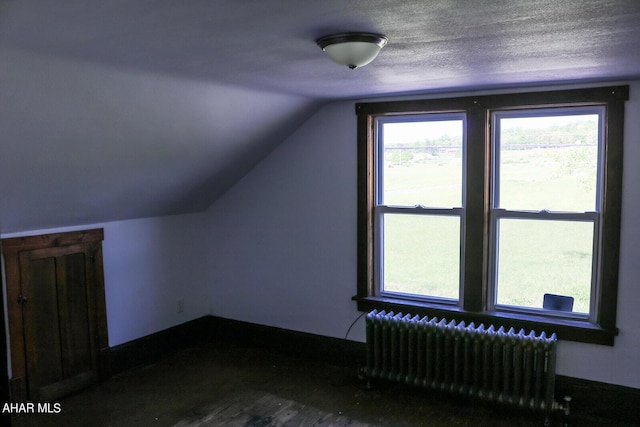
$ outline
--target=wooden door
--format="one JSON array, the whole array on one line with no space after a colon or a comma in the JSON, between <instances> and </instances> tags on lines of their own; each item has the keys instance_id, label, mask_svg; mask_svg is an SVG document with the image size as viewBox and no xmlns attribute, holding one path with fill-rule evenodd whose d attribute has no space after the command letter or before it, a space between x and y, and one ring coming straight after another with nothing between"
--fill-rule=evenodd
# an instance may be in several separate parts
<instances>
[{"instance_id":1,"label":"wooden door","mask_svg":"<svg viewBox=\"0 0 640 427\"><path fill-rule=\"evenodd\" d=\"M27 384L30 398L39 401L49 401L76 390L97 379L97 367L95 349L93 338L95 330L94 319L89 314L96 310L90 306L94 297L92 293L95 286L91 273L91 257L82 246L75 245L62 248L52 248L22 252L20 256L20 265L23 325L26 348Z\"/></svg>"},{"instance_id":2,"label":"wooden door","mask_svg":"<svg viewBox=\"0 0 640 427\"><path fill-rule=\"evenodd\" d=\"M65 234L62 239L54 240L55 244L36 245L38 239L28 244L24 241L15 242L10 239L3 241L7 266L7 284L12 356L12 400L50 401L82 388L106 374L105 354L108 355L106 331L106 313L104 305L104 290L102 278L101 244L81 235L74 239ZM11 251L12 246L21 249Z\"/></svg>"}]
</instances>

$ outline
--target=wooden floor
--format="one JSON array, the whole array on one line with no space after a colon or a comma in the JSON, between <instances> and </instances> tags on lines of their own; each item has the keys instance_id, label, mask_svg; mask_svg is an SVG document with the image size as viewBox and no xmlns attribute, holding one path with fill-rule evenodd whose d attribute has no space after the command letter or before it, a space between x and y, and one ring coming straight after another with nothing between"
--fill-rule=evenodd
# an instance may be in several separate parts
<instances>
[{"instance_id":1,"label":"wooden floor","mask_svg":"<svg viewBox=\"0 0 640 427\"><path fill-rule=\"evenodd\" d=\"M540 415L469 400L440 395L401 385L381 383L369 388L358 378L356 369L332 366L311 360L288 357L286 352L244 347L220 342L190 348L167 357L156 363L128 371L79 393L60 400L62 413L46 415L22 415L13 419L17 427L29 426L115 426L175 426L179 427L212 426L247 426L255 427L278 426L443 426L497 426L543 426L543 419ZM563 425L557 419L552 425Z\"/></svg>"}]
</instances>

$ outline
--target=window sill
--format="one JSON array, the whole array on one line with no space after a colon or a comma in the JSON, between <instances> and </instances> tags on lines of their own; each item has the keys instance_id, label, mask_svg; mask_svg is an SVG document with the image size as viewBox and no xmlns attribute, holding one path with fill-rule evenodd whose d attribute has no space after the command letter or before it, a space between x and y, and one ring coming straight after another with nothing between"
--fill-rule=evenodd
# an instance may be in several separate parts
<instances>
[{"instance_id":1,"label":"window sill","mask_svg":"<svg viewBox=\"0 0 640 427\"><path fill-rule=\"evenodd\" d=\"M508 328L512 327L517 330L524 329L527 333L532 330L539 332L544 331L548 335L555 333L559 340L564 340L611 346L614 346L614 339L618 334L618 330L607 330L585 320L546 317L520 313L500 312L490 312L486 311L474 312L466 311L457 306L453 306L383 297L356 297L352 298L357 302L358 311L368 312L374 309L398 312L415 315L452 319L479 324L494 325L497 329L501 326Z\"/></svg>"}]
</instances>

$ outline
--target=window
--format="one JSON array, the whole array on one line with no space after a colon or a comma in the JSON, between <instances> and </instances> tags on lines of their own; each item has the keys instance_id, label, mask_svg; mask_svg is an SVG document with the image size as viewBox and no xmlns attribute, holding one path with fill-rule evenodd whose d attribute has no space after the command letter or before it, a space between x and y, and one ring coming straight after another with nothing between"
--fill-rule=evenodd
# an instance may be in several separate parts
<instances>
[{"instance_id":1,"label":"window","mask_svg":"<svg viewBox=\"0 0 640 427\"><path fill-rule=\"evenodd\" d=\"M555 332L563 339L613 345L616 311L622 168L622 137L624 101L628 99L628 86L502 95L357 104L359 157L358 236L358 305L361 310L377 308L442 317ZM549 306L542 302L548 297L571 301L570 309Z\"/></svg>"},{"instance_id":2,"label":"window","mask_svg":"<svg viewBox=\"0 0 640 427\"><path fill-rule=\"evenodd\" d=\"M376 280L379 285L381 295L399 295L417 298L424 296L457 301L460 288L461 232L463 207L463 139L464 115L433 114L403 117L383 118L377 120L376 152L375 157L377 178L375 193L374 221L377 225L376 257L379 275Z\"/></svg>"}]
</instances>

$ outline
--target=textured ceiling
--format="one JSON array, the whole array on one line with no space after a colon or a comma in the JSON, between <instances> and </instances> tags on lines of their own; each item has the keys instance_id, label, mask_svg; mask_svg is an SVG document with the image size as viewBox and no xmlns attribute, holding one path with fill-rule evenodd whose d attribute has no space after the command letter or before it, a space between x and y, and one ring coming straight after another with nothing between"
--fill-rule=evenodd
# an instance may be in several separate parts
<instances>
[{"instance_id":1,"label":"textured ceiling","mask_svg":"<svg viewBox=\"0 0 640 427\"><path fill-rule=\"evenodd\" d=\"M0 24L0 36L6 45L57 56L97 62L116 67L130 67L149 72L298 94L332 98L481 86L619 78L638 76L640 59L640 3L636 0L549 0L419 1L334 0L312 1L288 0L219 1L203 0L58 0L54 1L8 0ZM373 65L356 71L339 68L325 58L313 41L321 35L352 30L383 32L391 41Z\"/></svg>"},{"instance_id":2,"label":"textured ceiling","mask_svg":"<svg viewBox=\"0 0 640 427\"><path fill-rule=\"evenodd\" d=\"M5 0L0 6L0 232L6 232L203 210L297 127L324 101L375 96L582 82L601 82L640 78L640 3L636 0L561 1L555 0L416 1L348 0L303 1L299 0ZM346 31L384 32L391 40L372 64L354 71L337 66L324 56L313 40L323 35Z\"/></svg>"}]
</instances>

